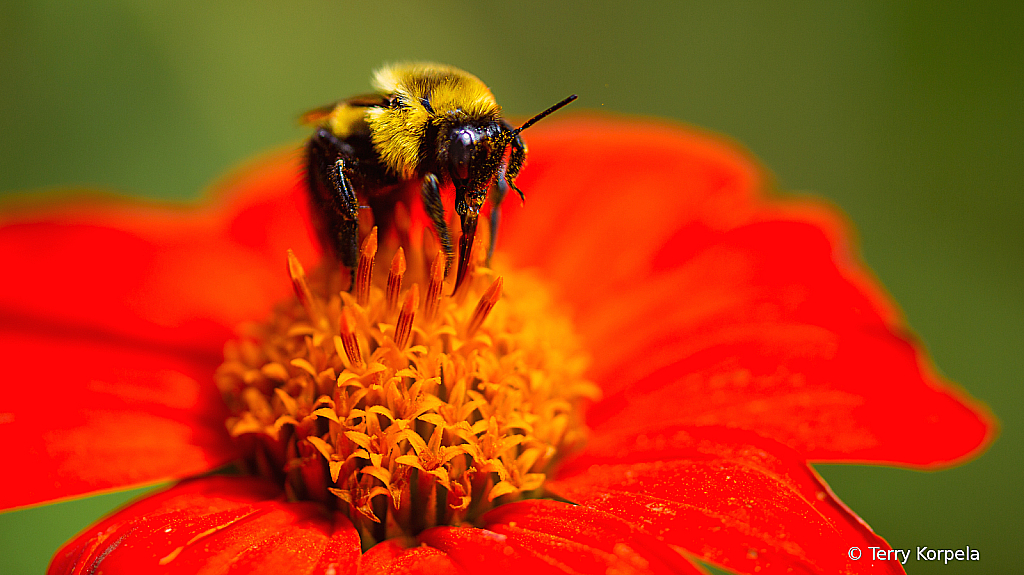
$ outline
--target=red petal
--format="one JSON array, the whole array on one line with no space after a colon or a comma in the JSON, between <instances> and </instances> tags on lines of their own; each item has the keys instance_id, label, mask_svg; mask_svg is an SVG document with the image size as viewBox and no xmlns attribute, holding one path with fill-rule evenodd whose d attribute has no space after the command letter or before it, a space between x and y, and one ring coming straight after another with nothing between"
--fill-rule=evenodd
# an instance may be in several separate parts
<instances>
[{"instance_id":1,"label":"red petal","mask_svg":"<svg viewBox=\"0 0 1024 575\"><path fill-rule=\"evenodd\" d=\"M404 548L397 541L387 540L373 547L362 556L358 574L365 575L462 575L465 573L443 551L425 546Z\"/></svg>"},{"instance_id":2,"label":"red petal","mask_svg":"<svg viewBox=\"0 0 1024 575\"><path fill-rule=\"evenodd\" d=\"M222 346L240 322L261 319L291 288L285 265L286 248L293 248L311 260L313 253L304 224L304 200L297 162L282 156L225 185L216 201L197 210L91 200L5 216L8 225L0 229L0 256L17 281L0 282L0 337L9 386L0 400L0 430L4 435L3 456L16 463L20 472L1 479L0 508L201 473L234 457L234 448L224 430L225 410L212 382L213 369L222 359Z\"/></svg>"},{"instance_id":3,"label":"red petal","mask_svg":"<svg viewBox=\"0 0 1024 575\"><path fill-rule=\"evenodd\" d=\"M717 427L673 428L637 436L610 433L595 437L585 452L567 463L549 487L563 497L618 517L645 532L684 549L698 557L743 573L903 573L896 561L872 561L869 547L890 548L834 496L822 480L790 449L747 431ZM846 553L854 545L865 553L860 561L850 561Z\"/></svg>"},{"instance_id":4,"label":"red petal","mask_svg":"<svg viewBox=\"0 0 1024 575\"><path fill-rule=\"evenodd\" d=\"M550 573L563 573L535 557L508 543L505 536L487 530L468 527L436 527L423 532L417 539L434 548L443 551L463 572L477 574L487 573L497 575L527 573L545 574Z\"/></svg>"},{"instance_id":5,"label":"red petal","mask_svg":"<svg viewBox=\"0 0 1024 575\"><path fill-rule=\"evenodd\" d=\"M689 573L698 574L702 572L661 541L614 516L585 506L577 506L550 500L530 500L503 505L487 513L483 518L486 529L506 537L509 544L552 565L567 566L580 573Z\"/></svg>"},{"instance_id":6,"label":"red petal","mask_svg":"<svg viewBox=\"0 0 1024 575\"><path fill-rule=\"evenodd\" d=\"M613 428L676 424L720 424L752 429L795 447L810 459L896 463L927 467L943 465L971 455L991 439L992 430L983 411L971 407L945 384L922 369L922 353L889 328L866 295L843 277L834 262L834 251L819 227L789 220L753 223L719 235L715 241L644 289L674 284L681 311L646 300L626 312L658 325L637 348L645 361L622 361L603 376L618 385L590 415L591 425Z\"/></svg>"},{"instance_id":7,"label":"red petal","mask_svg":"<svg viewBox=\"0 0 1024 575\"><path fill-rule=\"evenodd\" d=\"M573 302L590 299L594 280L598 289L632 283L649 268L649 259L671 235L689 222L702 221L713 229L727 229L750 218L761 177L755 165L733 147L705 136L654 123L576 117L533 128L527 137L530 149L528 162L518 183L528 199L523 207L511 198L503 214L505 224L499 231L499 246L505 247L516 265L539 266Z\"/></svg>"},{"instance_id":8,"label":"red petal","mask_svg":"<svg viewBox=\"0 0 1024 575\"><path fill-rule=\"evenodd\" d=\"M759 199L760 177L751 160L716 140L667 128L589 119L539 129L530 136L531 161L520 182L531 198L525 209L508 208L510 223L501 233L519 265L537 265L556 283L595 359L590 375L605 389L606 399L589 417L590 424L612 427L690 423L740 426L766 434L818 460L880 462L935 468L974 455L992 440L994 424L986 411L928 372L925 355L905 341L899 317L850 252L842 225L828 210L807 202L791 205Z\"/></svg>"},{"instance_id":9,"label":"red petal","mask_svg":"<svg viewBox=\"0 0 1024 575\"><path fill-rule=\"evenodd\" d=\"M0 457L10 469L0 477L0 509L95 491L176 478L206 471L235 458L235 449L224 427L226 411L211 378L217 362L205 358L193 359L147 347L71 331L60 331L30 324L19 330L0 328L0 359L5 367L4 393L0 395Z\"/></svg>"},{"instance_id":10,"label":"red petal","mask_svg":"<svg viewBox=\"0 0 1024 575\"><path fill-rule=\"evenodd\" d=\"M591 412L590 420L597 431L620 432L675 424L736 426L752 429L790 445L811 460L903 464L926 468L947 465L974 454L991 440L993 430L983 416L945 389L937 378L920 372L919 356L911 345L886 333L840 335L808 325L773 323L735 327L709 339L706 348L679 354L685 357L638 379L628 390L609 396Z\"/></svg>"},{"instance_id":11,"label":"red petal","mask_svg":"<svg viewBox=\"0 0 1024 575\"><path fill-rule=\"evenodd\" d=\"M679 554L657 539L644 533L609 514L589 508L552 501L533 500L504 505L486 514L483 519L486 529L451 527L438 527L426 531L419 536L419 540L442 551L466 572L515 575L523 573L539 574L638 573L648 574L690 573L697 574L701 572Z\"/></svg>"},{"instance_id":12,"label":"red petal","mask_svg":"<svg viewBox=\"0 0 1024 575\"><path fill-rule=\"evenodd\" d=\"M217 354L238 323L263 317L277 300L291 291L285 269L285 249L291 248L308 261L314 256L306 228L298 163L276 159L227 184L217 201L196 210L108 201L73 201L28 213L6 214L0 233L0 256L14 281L0 282L0 322L20 324L28 322L101 332L186 349Z\"/></svg>"},{"instance_id":13,"label":"red petal","mask_svg":"<svg viewBox=\"0 0 1024 575\"><path fill-rule=\"evenodd\" d=\"M358 535L348 519L339 514L328 514L321 506L311 503L288 503L275 499L281 494L275 486L253 478L208 477L181 483L175 487L144 499L117 512L91 527L58 551L48 571L49 575L100 573L108 575L127 573L234 574L325 573L352 574L356 572L360 551Z\"/></svg>"}]
</instances>

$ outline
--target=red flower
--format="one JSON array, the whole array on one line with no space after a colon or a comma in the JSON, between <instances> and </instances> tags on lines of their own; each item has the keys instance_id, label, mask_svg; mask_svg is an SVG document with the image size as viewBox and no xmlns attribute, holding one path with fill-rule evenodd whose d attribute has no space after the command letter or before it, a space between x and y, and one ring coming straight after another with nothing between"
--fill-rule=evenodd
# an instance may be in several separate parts
<instances>
[{"instance_id":1,"label":"red flower","mask_svg":"<svg viewBox=\"0 0 1024 575\"><path fill-rule=\"evenodd\" d=\"M885 297L850 252L840 220L825 206L762 197L763 175L743 154L706 136L637 122L578 119L538 126L530 135L530 161L519 181L529 197L524 209L509 201L498 247L516 267L536 267L552 284L594 359L588 373L604 395L585 415L591 436L584 450L562 463L546 485L553 494L579 505L538 499L505 504L482 515L477 526L437 526L418 534L419 547L388 540L360 555L360 537L348 518L313 502L287 502L277 484L251 477L208 476L190 479L119 511L85 530L56 554L49 573L193 572L232 573L522 572L697 572L685 557L702 559L744 573L903 572L896 561L872 561L867 548L889 546L838 500L805 461L885 463L926 469L954 464L978 453L991 440L993 427L988 413L935 376ZM1 456L8 471L0 482L0 507L8 508L107 489L204 473L239 456L225 428L226 409L212 380L226 342L239 322L261 318L292 289L281 272L285 249L313 261L296 157L275 159L226 184L216 204L193 210L92 201L8 215L0 240L9 280L0 284L0 326L6 373L0 408ZM866 551L858 561L846 554L855 545Z\"/></svg>"}]
</instances>

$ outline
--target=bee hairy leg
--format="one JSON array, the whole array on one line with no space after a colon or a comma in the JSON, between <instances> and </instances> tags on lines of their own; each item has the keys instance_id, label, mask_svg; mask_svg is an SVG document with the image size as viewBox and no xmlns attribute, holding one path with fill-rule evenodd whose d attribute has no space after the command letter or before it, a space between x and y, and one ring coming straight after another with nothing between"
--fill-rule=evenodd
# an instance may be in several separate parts
<instances>
[{"instance_id":1,"label":"bee hairy leg","mask_svg":"<svg viewBox=\"0 0 1024 575\"><path fill-rule=\"evenodd\" d=\"M525 143L518 133L510 142L510 152L507 164L505 165L504 174L499 181L506 184L505 192L510 188L515 190L519 196L521 202L525 203L525 197L522 191L516 186L514 182L522 168L525 160L527 149Z\"/></svg>"},{"instance_id":2,"label":"bee hairy leg","mask_svg":"<svg viewBox=\"0 0 1024 575\"><path fill-rule=\"evenodd\" d=\"M490 237L487 255L487 265L489 266L495 249L501 215L500 208L503 201L510 189L515 190L521 201L525 203L525 198L522 191L515 185L514 180L518 175L525 161L526 147L521 137L517 133L510 143L511 150L507 162L499 173L491 192ZM508 123L503 121L504 126L511 131L511 127Z\"/></svg>"},{"instance_id":3,"label":"bee hairy leg","mask_svg":"<svg viewBox=\"0 0 1024 575\"><path fill-rule=\"evenodd\" d=\"M330 174L330 179L341 208L338 212L343 218L336 223L338 229L334 235L336 243L335 252L339 254L342 262L349 270L350 276L349 290L353 290L358 259L358 242L359 224L358 213L359 203L355 192L344 172L344 159L338 159Z\"/></svg>"},{"instance_id":4,"label":"bee hairy leg","mask_svg":"<svg viewBox=\"0 0 1024 575\"><path fill-rule=\"evenodd\" d=\"M524 159L525 149L521 148L517 149L514 147L513 153L510 157L509 165L504 180L508 186L515 190L519 196L521 201L525 204L525 197L522 191L515 185L514 181L518 173L522 166Z\"/></svg>"},{"instance_id":5,"label":"bee hairy leg","mask_svg":"<svg viewBox=\"0 0 1024 575\"><path fill-rule=\"evenodd\" d=\"M313 221L321 246L349 269L350 279L349 290L353 288L358 257L359 203L357 195L346 173L346 145L323 128L310 140L307 149L307 181Z\"/></svg>"},{"instance_id":6,"label":"bee hairy leg","mask_svg":"<svg viewBox=\"0 0 1024 575\"><path fill-rule=\"evenodd\" d=\"M421 189L421 197L425 211L431 221L446 258L445 269L445 275L447 275L454 257L454 251L444 212L444 209L440 194L440 186L438 178L433 174L428 174L424 177Z\"/></svg>"}]
</instances>

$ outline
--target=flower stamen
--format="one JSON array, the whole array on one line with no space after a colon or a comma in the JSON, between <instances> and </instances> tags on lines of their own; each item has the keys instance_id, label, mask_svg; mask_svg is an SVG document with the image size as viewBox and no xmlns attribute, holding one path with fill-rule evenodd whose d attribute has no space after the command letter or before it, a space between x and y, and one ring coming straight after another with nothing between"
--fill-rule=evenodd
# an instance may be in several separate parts
<instances>
[{"instance_id":1,"label":"flower stamen","mask_svg":"<svg viewBox=\"0 0 1024 575\"><path fill-rule=\"evenodd\" d=\"M339 321L339 338L350 364L354 366L363 366L362 356L355 330L355 320L352 311L347 305L341 309Z\"/></svg>"},{"instance_id":2,"label":"flower stamen","mask_svg":"<svg viewBox=\"0 0 1024 575\"><path fill-rule=\"evenodd\" d=\"M498 277L483 295L480 299L467 328L467 337L471 338L476 332L487 317L501 296L502 282L502 278Z\"/></svg>"},{"instance_id":3,"label":"flower stamen","mask_svg":"<svg viewBox=\"0 0 1024 575\"><path fill-rule=\"evenodd\" d=\"M407 253L394 252L389 275L374 280L369 260L376 256L376 236L371 234L363 244L354 293L331 291L342 283L341 271L322 268L307 276L293 253L288 255L288 269L297 297L279 307L270 321L242 340L228 344L216 380L232 413L226 427L238 441L252 470L281 483L289 498L312 500L348 514L368 546L389 536L413 535L432 526L476 521L488 509L511 499L536 495L559 456L579 445L585 435L574 403L597 395L596 388L581 376L587 362L568 321L560 317L538 281L509 271L497 278L491 270L474 264L458 295L444 295L444 254L433 260L421 303L421 283L412 283L398 304ZM425 261L417 251L412 260Z\"/></svg>"},{"instance_id":4,"label":"flower stamen","mask_svg":"<svg viewBox=\"0 0 1024 575\"><path fill-rule=\"evenodd\" d=\"M308 284L304 269L292 251L288 249L287 254L288 271L292 284L294 292L302 306L304 307L309 317L314 321L318 322L321 317L320 311L316 307L316 301L313 297Z\"/></svg>"},{"instance_id":5,"label":"flower stamen","mask_svg":"<svg viewBox=\"0 0 1024 575\"><path fill-rule=\"evenodd\" d=\"M386 308L389 315L393 314L398 305L398 301L402 286L403 277L406 271L406 261L404 255L404 249L400 246L393 257L387 282L386 293Z\"/></svg>"},{"instance_id":6,"label":"flower stamen","mask_svg":"<svg viewBox=\"0 0 1024 575\"><path fill-rule=\"evenodd\" d=\"M424 316L427 322L433 322L436 316L442 296L442 292L446 261L443 253L439 251L431 264L429 282L426 292Z\"/></svg>"},{"instance_id":7,"label":"flower stamen","mask_svg":"<svg viewBox=\"0 0 1024 575\"><path fill-rule=\"evenodd\" d=\"M366 306L369 298L375 256L377 251L377 227L375 226L364 240L359 254L359 258L357 267L355 292L357 302L362 306Z\"/></svg>"},{"instance_id":8,"label":"flower stamen","mask_svg":"<svg viewBox=\"0 0 1024 575\"><path fill-rule=\"evenodd\" d=\"M419 304L419 288L418 284L414 284L407 293L405 300L396 325L394 341L398 349L402 350L407 346L412 330L413 320Z\"/></svg>"}]
</instances>

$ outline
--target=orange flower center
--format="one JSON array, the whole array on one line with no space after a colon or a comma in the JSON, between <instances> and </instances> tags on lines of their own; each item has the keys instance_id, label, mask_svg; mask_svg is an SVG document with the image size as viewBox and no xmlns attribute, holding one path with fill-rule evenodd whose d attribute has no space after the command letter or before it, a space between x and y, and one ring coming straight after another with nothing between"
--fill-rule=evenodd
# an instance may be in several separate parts
<instances>
[{"instance_id":1,"label":"orange flower center","mask_svg":"<svg viewBox=\"0 0 1024 575\"><path fill-rule=\"evenodd\" d=\"M423 288L415 283L402 293L406 265L402 249L396 251L388 274L373 281L376 231L365 240L352 293L327 287L341 285L341 273L319 271L308 278L292 253L287 264L297 297L279 306L269 323L256 327L248 338L229 343L216 380L233 414L226 423L255 471L281 482L290 498L316 500L347 513L361 533L365 545L396 536L410 536L435 525L471 522L492 506L515 498L542 496L544 479L560 454L578 444L585 434L576 405L583 398L597 397L597 389L581 377L587 362L568 321L556 311L540 282L524 274L506 274L508 281L479 266L454 295L444 280L443 257L437 256Z\"/></svg>"}]
</instances>

